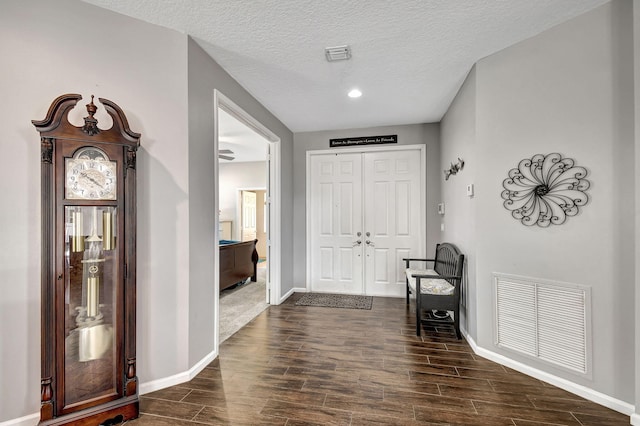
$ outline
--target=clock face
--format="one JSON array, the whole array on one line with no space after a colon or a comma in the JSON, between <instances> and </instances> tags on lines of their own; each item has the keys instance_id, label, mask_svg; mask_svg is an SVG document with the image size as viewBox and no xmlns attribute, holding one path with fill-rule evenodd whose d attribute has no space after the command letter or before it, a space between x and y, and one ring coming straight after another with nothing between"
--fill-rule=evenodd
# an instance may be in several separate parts
<instances>
[{"instance_id":1,"label":"clock face","mask_svg":"<svg viewBox=\"0 0 640 426\"><path fill-rule=\"evenodd\" d=\"M116 162L110 161L104 152L96 148L89 147L78 150L74 156L65 160L65 186L67 199L106 200L116 200Z\"/></svg>"}]
</instances>

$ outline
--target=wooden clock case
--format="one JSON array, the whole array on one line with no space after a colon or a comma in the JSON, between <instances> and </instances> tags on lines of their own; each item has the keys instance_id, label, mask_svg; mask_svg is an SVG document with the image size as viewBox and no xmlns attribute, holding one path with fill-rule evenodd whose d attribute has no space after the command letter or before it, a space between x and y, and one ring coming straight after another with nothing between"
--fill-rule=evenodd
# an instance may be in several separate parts
<instances>
[{"instance_id":1,"label":"wooden clock case","mask_svg":"<svg viewBox=\"0 0 640 426\"><path fill-rule=\"evenodd\" d=\"M98 99L113 120L112 128L101 130L94 115L98 107L91 101L87 106L88 115L80 128L68 122L68 114L83 97L77 94L65 94L53 100L45 119L31 121L41 135L41 182L42 234L41 285L41 425L89 425L116 424L138 416L139 408L136 369L136 153L141 135L130 130L126 117L120 107L108 99ZM104 153L109 163L107 173L117 189L106 198L94 193L74 200L64 188L74 178L67 170L74 153L87 151ZM90 176L80 168L80 173L98 188L105 184ZM89 261L88 246L96 247L101 257ZM86 286L91 279L95 287Z\"/></svg>"}]
</instances>

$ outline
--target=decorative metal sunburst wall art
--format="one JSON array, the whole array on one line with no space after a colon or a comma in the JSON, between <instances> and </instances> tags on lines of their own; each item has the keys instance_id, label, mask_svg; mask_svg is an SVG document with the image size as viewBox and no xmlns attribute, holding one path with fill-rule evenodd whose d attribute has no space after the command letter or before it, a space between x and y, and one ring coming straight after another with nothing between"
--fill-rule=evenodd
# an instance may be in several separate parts
<instances>
[{"instance_id":1,"label":"decorative metal sunburst wall art","mask_svg":"<svg viewBox=\"0 0 640 426\"><path fill-rule=\"evenodd\" d=\"M585 178L588 172L584 167L575 166L575 161L570 158L563 158L559 153L552 153L547 155L537 154L530 159L522 159L516 168L511 169L508 174L508 178L503 181L504 191L500 194L504 200L504 207L512 212L512 216L523 224L528 226L537 225L541 227L547 227L552 224L557 225L563 224L569 216L574 216L578 214L579 208L587 204L589 197L585 192L591 185Z\"/></svg>"}]
</instances>

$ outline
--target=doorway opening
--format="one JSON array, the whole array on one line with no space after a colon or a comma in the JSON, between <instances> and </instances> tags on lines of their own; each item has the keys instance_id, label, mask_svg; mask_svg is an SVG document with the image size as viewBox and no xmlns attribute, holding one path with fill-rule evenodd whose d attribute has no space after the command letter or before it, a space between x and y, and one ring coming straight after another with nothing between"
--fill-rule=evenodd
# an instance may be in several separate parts
<instances>
[{"instance_id":1,"label":"doorway opening","mask_svg":"<svg viewBox=\"0 0 640 426\"><path fill-rule=\"evenodd\" d=\"M242 206L237 200L239 190L255 193L255 202L250 210L252 219L256 234L251 240L259 239L260 245L257 249L266 286L262 299L270 304L280 304L280 190L280 140L277 136L219 91L214 89L214 154L220 159L215 164L214 176L217 187L215 202L217 232L215 242L218 248L221 240L243 241L250 237L246 231L243 221ZM216 248L214 257L215 263L215 274L216 348L220 343L220 271L220 250ZM225 181L220 177L234 175L233 182ZM257 205L259 192L262 197L261 210ZM249 180L253 177L263 179L259 184ZM257 238L258 227L262 232L261 238ZM252 139L249 143L237 139ZM238 168L231 173L226 173L233 168ZM263 216L256 215L260 209ZM255 226L259 220L261 227Z\"/></svg>"},{"instance_id":2,"label":"doorway opening","mask_svg":"<svg viewBox=\"0 0 640 426\"><path fill-rule=\"evenodd\" d=\"M240 236L241 241L257 240L256 247L260 264L266 263L268 254L267 245L267 241L268 237L267 232L268 227L266 211L267 207L266 201L267 191L263 186L256 188L239 188L237 199L238 206L237 210L237 223L239 224Z\"/></svg>"}]
</instances>

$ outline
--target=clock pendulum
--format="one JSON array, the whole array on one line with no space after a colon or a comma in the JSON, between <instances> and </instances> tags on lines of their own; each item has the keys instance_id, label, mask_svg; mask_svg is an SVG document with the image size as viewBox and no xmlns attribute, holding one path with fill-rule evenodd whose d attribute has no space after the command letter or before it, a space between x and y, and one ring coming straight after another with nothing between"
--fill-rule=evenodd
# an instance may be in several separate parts
<instances>
[{"instance_id":1,"label":"clock pendulum","mask_svg":"<svg viewBox=\"0 0 640 426\"><path fill-rule=\"evenodd\" d=\"M97 207L92 207L92 220L91 233L85 240L85 248L82 262L83 268L82 290L83 298L83 305L76 307L78 314L76 318L76 323L79 333L79 361L84 362L102 358L104 354L111 346L113 332L111 325L105 323L103 314L100 309L105 306L100 304L100 287L105 259L103 251L103 239L97 233L97 227L98 218Z\"/></svg>"}]
</instances>

